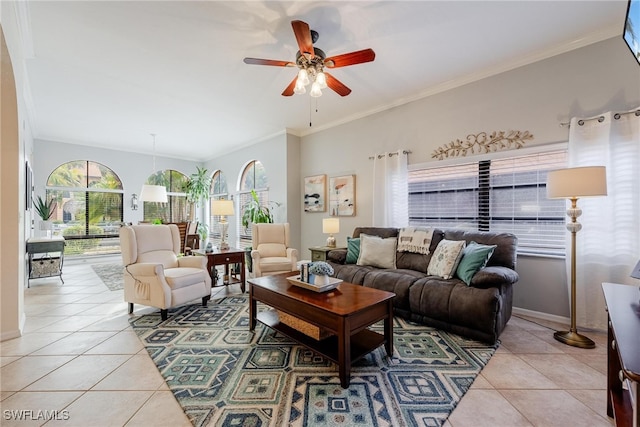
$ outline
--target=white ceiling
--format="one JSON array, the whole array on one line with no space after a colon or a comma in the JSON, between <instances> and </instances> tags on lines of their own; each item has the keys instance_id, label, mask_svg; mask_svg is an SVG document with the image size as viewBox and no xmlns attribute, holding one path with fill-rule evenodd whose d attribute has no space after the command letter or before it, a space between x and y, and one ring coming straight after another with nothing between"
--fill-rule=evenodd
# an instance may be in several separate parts
<instances>
[{"instance_id":1,"label":"white ceiling","mask_svg":"<svg viewBox=\"0 0 640 427\"><path fill-rule=\"evenodd\" d=\"M623 26L627 0L610 1L487 1L335 2L105 1L30 1L24 4L21 23L27 27L20 49L28 55L24 65L31 99L26 101L33 116L35 138L138 152L151 152L153 132L157 134L156 154L203 161L286 130L303 135L527 63L620 34ZM281 92L295 76L296 69L243 64L245 56L295 61L297 46L290 22L295 19L303 20L321 34L316 44L330 56L371 47L376 53L376 61L332 70L332 74L353 90L349 96L341 97L327 88L316 104L308 94L282 97Z\"/></svg>"}]
</instances>

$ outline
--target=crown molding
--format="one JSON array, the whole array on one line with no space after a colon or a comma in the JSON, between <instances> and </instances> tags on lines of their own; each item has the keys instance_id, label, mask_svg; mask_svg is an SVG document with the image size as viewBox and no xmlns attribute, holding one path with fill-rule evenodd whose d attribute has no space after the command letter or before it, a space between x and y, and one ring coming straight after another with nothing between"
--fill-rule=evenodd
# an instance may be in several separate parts
<instances>
[{"instance_id":1,"label":"crown molding","mask_svg":"<svg viewBox=\"0 0 640 427\"><path fill-rule=\"evenodd\" d=\"M415 95L399 99L391 103L345 117L341 119L307 130L300 130L300 136L306 136L341 125L406 104L471 83L508 71L546 59L583 47L621 35L620 27L616 25L604 29L581 38L557 45L542 51L534 52L525 56L497 66L486 68L477 72L433 86Z\"/></svg>"}]
</instances>

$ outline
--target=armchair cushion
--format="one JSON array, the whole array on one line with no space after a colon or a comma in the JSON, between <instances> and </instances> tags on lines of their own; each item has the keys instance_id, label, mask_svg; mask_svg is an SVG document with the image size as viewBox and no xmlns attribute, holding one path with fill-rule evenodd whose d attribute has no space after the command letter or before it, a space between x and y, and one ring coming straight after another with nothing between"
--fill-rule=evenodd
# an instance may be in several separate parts
<instances>
[{"instance_id":1,"label":"armchair cushion","mask_svg":"<svg viewBox=\"0 0 640 427\"><path fill-rule=\"evenodd\" d=\"M168 284L173 290L193 285L201 282L205 282L205 277L207 274L206 270L198 268L180 267L182 268L170 268L164 270L164 275Z\"/></svg>"},{"instance_id":2,"label":"armchair cushion","mask_svg":"<svg viewBox=\"0 0 640 427\"><path fill-rule=\"evenodd\" d=\"M279 243L262 243L257 246L256 250L261 253L261 257L286 257L286 245Z\"/></svg>"}]
</instances>

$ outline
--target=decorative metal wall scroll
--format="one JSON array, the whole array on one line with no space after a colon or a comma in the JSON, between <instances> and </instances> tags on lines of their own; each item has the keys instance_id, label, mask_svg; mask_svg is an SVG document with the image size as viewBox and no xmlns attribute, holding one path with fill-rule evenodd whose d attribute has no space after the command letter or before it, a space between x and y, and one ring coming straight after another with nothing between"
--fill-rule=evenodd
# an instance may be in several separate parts
<instances>
[{"instance_id":1,"label":"decorative metal wall scroll","mask_svg":"<svg viewBox=\"0 0 640 427\"><path fill-rule=\"evenodd\" d=\"M479 154L499 151L507 149L518 149L523 147L526 141L533 140L534 136L528 131L494 131L489 134L482 132L468 135L465 140L457 139L436 149L432 154L432 158L439 160L454 157L464 157L471 154Z\"/></svg>"}]
</instances>

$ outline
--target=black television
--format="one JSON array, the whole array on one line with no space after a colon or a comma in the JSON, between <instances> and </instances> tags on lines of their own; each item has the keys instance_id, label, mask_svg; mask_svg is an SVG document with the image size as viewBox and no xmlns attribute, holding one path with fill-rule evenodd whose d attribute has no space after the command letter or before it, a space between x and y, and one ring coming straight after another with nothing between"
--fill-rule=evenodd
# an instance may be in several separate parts
<instances>
[{"instance_id":1,"label":"black television","mask_svg":"<svg viewBox=\"0 0 640 427\"><path fill-rule=\"evenodd\" d=\"M623 38L639 65L640 65L640 0L629 0L627 10L623 35Z\"/></svg>"}]
</instances>

